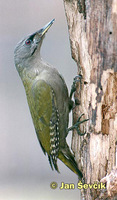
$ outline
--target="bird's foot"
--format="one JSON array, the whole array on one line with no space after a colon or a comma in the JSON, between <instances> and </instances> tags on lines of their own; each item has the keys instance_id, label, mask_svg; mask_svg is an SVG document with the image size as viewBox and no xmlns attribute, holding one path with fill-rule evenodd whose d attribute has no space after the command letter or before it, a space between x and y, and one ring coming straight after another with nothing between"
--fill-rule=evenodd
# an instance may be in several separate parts
<instances>
[{"instance_id":1,"label":"bird's foot","mask_svg":"<svg viewBox=\"0 0 117 200\"><path fill-rule=\"evenodd\" d=\"M81 121L80 122L81 117L85 114L81 114L77 121L74 125L67 129L68 132L74 129L76 129L78 134L78 135L83 136L87 133L86 132L82 133L81 133L80 129L79 125L80 127L80 123L81 124L89 120L90 119L85 119Z\"/></svg>"},{"instance_id":2,"label":"bird's foot","mask_svg":"<svg viewBox=\"0 0 117 200\"><path fill-rule=\"evenodd\" d=\"M71 99L73 94L76 90L76 83L80 82L81 85L81 83L82 75L80 74L78 75L73 79L73 83L71 87L70 97Z\"/></svg>"}]
</instances>

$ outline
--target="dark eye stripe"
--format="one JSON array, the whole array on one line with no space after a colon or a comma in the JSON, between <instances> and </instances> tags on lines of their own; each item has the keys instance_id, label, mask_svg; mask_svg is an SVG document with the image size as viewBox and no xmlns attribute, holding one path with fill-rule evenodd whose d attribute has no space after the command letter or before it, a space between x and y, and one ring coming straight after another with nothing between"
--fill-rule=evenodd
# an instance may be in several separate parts
<instances>
[{"instance_id":1,"label":"dark eye stripe","mask_svg":"<svg viewBox=\"0 0 117 200\"><path fill-rule=\"evenodd\" d=\"M30 45L33 40L34 37L36 33L35 33L31 35L30 35L28 39L27 39L25 43L26 45Z\"/></svg>"},{"instance_id":2,"label":"dark eye stripe","mask_svg":"<svg viewBox=\"0 0 117 200\"><path fill-rule=\"evenodd\" d=\"M30 34L29 40L33 41L33 39L36 33L35 33L31 35Z\"/></svg>"}]
</instances>

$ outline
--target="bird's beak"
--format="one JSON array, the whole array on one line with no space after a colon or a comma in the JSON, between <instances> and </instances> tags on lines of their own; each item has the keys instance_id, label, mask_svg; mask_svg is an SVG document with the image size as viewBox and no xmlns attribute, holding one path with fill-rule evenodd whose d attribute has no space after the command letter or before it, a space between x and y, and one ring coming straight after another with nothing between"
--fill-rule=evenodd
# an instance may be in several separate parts
<instances>
[{"instance_id":1,"label":"bird's beak","mask_svg":"<svg viewBox=\"0 0 117 200\"><path fill-rule=\"evenodd\" d=\"M40 36L42 36L46 33L53 23L54 23L55 19L52 20L48 23L42 28L37 32Z\"/></svg>"}]
</instances>

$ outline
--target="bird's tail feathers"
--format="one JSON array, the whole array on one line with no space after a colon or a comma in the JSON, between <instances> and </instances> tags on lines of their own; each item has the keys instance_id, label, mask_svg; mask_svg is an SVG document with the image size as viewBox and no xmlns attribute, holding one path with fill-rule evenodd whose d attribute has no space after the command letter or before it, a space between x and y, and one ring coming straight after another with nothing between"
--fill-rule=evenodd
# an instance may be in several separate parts
<instances>
[{"instance_id":1,"label":"bird's tail feathers","mask_svg":"<svg viewBox=\"0 0 117 200\"><path fill-rule=\"evenodd\" d=\"M54 170L54 169L59 173L60 173L58 167L57 162L54 161L50 155L48 155L48 159L52 170Z\"/></svg>"},{"instance_id":2,"label":"bird's tail feathers","mask_svg":"<svg viewBox=\"0 0 117 200\"><path fill-rule=\"evenodd\" d=\"M61 149L61 150L58 155L58 158L71 170L75 173L77 174L80 179L83 177L82 172L78 169L77 164L72 153L70 151L68 145L66 150L66 147L65 149Z\"/></svg>"}]
</instances>

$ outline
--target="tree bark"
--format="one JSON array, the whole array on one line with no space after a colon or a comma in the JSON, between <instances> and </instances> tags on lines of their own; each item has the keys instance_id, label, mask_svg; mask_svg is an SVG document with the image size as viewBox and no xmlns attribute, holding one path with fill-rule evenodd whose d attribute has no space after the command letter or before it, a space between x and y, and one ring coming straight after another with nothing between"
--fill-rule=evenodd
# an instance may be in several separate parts
<instances>
[{"instance_id":1,"label":"tree bark","mask_svg":"<svg viewBox=\"0 0 117 200\"><path fill-rule=\"evenodd\" d=\"M74 96L77 104L73 110L73 122L75 123L78 117L84 112L84 118L89 118L89 121L80 126L81 132L86 131L87 133L84 137L78 136L77 132L74 129L72 143L72 149L75 155L79 169L83 172L84 178L84 183L91 184L101 181L106 184L106 189L82 189L82 199L90 200L107 199L117 199L117 177L116 159L117 137L117 0L104 0L106 1L98 0L64 0L64 3L68 26L72 57L76 61L78 68L78 74L82 74L81 84L77 83L77 89Z\"/></svg>"}]
</instances>

